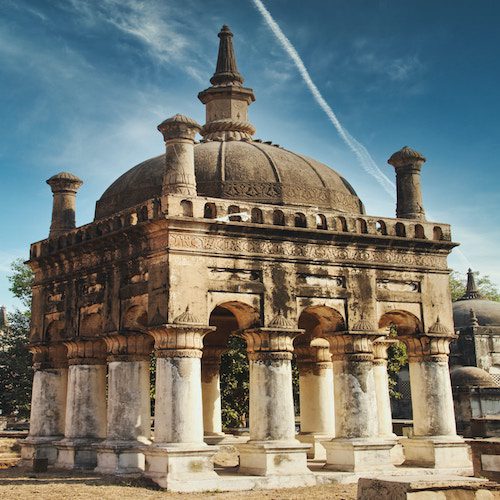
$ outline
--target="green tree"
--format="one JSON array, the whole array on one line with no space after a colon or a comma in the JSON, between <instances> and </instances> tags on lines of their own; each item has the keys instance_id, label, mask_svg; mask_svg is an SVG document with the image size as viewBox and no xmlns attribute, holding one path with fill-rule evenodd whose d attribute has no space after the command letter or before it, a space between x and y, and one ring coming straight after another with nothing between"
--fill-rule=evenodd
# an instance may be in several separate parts
<instances>
[{"instance_id":1,"label":"green tree","mask_svg":"<svg viewBox=\"0 0 500 500\"><path fill-rule=\"evenodd\" d=\"M10 283L10 290L16 298L20 300L25 308L23 311L18 310L8 315L9 324L4 334L0 336L0 410L3 415L13 415L23 418L29 417L29 413L32 379L31 356L28 349L30 318L31 294L31 287L33 280L33 274L30 268L19 259L11 264L12 273L8 276Z\"/></svg>"},{"instance_id":2,"label":"green tree","mask_svg":"<svg viewBox=\"0 0 500 500\"><path fill-rule=\"evenodd\" d=\"M497 286L493 283L488 275L481 276L480 272L475 272L476 282L477 287L480 293L483 298L495 301L500 301L500 291ZM452 271L450 275L450 288L452 300L455 301L461 298L464 294L466 290L467 277L456 271Z\"/></svg>"}]
</instances>

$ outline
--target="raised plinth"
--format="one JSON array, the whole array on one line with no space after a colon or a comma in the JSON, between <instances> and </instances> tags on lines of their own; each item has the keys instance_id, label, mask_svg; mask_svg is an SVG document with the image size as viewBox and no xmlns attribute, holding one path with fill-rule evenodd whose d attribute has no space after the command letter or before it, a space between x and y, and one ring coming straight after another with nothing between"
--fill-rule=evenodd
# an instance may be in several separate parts
<instances>
[{"instance_id":1,"label":"raised plinth","mask_svg":"<svg viewBox=\"0 0 500 500\"><path fill-rule=\"evenodd\" d=\"M415 437L408 439L402 441L404 452L406 458L404 465L448 470L455 473L466 475L472 475L472 464L470 448L460 436L430 437Z\"/></svg>"},{"instance_id":2,"label":"raised plinth","mask_svg":"<svg viewBox=\"0 0 500 500\"><path fill-rule=\"evenodd\" d=\"M374 471L381 470L385 471L390 470L394 467L392 463L391 450L397 442L392 439L366 438L360 438L358 439L335 439L323 442L326 452L327 457L325 467L327 469L346 472L355 472Z\"/></svg>"},{"instance_id":3,"label":"raised plinth","mask_svg":"<svg viewBox=\"0 0 500 500\"><path fill-rule=\"evenodd\" d=\"M135 441L105 441L94 446L97 451L97 466L94 471L103 474L109 474L134 477L142 475L145 468L145 461L144 450L147 448L148 444Z\"/></svg>"},{"instance_id":4,"label":"raised plinth","mask_svg":"<svg viewBox=\"0 0 500 500\"><path fill-rule=\"evenodd\" d=\"M22 467L33 467L35 459L47 459L47 465L53 465L56 463L58 454L56 443L61 440L63 436L35 437L28 436L26 439L18 441L21 447L21 460L18 464Z\"/></svg>"},{"instance_id":5,"label":"raised plinth","mask_svg":"<svg viewBox=\"0 0 500 500\"><path fill-rule=\"evenodd\" d=\"M299 433L296 437L297 440L304 444L308 444L311 446L307 451L307 459L311 460L322 461L326 461L326 450L323 444L324 441L329 441L334 437L331 435L310 432L312 433Z\"/></svg>"},{"instance_id":6,"label":"raised plinth","mask_svg":"<svg viewBox=\"0 0 500 500\"><path fill-rule=\"evenodd\" d=\"M204 446L196 445L192 447L185 445L158 445L150 445L144 452L145 456L145 470L144 475L152 480L161 487L171 491L183 492L210 491L216 490L218 486L218 476L213 469L212 458L219 449L214 446Z\"/></svg>"},{"instance_id":7,"label":"raised plinth","mask_svg":"<svg viewBox=\"0 0 500 500\"><path fill-rule=\"evenodd\" d=\"M58 454L56 465L56 467L66 469L94 469L97 465L96 439L81 438L79 439L65 439L56 443Z\"/></svg>"},{"instance_id":8,"label":"raised plinth","mask_svg":"<svg viewBox=\"0 0 500 500\"><path fill-rule=\"evenodd\" d=\"M240 454L240 463L239 472L243 474L260 476L283 475L295 475L312 474L307 465L307 457L306 453L310 446L306 444L281 442L277 441L250 441L250 442L236 446Z\"/></svg>"}]
</instances>

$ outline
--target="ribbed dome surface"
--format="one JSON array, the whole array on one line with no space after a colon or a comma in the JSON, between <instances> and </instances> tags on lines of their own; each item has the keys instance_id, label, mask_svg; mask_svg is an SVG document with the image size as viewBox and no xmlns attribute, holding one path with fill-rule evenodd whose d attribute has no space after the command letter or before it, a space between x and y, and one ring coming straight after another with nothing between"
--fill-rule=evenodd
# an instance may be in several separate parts
<instances>
[{"instance_id":1,"label":"ribbed dome surface","mask_svg":"<svg viewBox=\"0 0 500 500\"><path fill-rule=\"evenodd\" d=\"M364 213L363 205L348 182L336 172L320 162L273 145L256 141L211 141L194 145L195 167L198 195L203 196L284 205L303 205L336 210L341 212ZM96 219L103 218L157 196L161 194L162 181L165 169L165 155L150 159L132 168L116 180L104 193L96 205Z\"/></svg>"},{"instance_id":2,"label":"ribbed dome surface","mask_svg":"<svg viewBox=\"0 0 500 500\"><path fill-rule=\"evenodd\" d=\"M481 299L469 299L467 300L460 300L453 303L453 315L455 327L458 328L469 326L470 322L470 310L473 309L477 319L479 326L500 326L500 302Z\"/></svg>"}]
</instances>

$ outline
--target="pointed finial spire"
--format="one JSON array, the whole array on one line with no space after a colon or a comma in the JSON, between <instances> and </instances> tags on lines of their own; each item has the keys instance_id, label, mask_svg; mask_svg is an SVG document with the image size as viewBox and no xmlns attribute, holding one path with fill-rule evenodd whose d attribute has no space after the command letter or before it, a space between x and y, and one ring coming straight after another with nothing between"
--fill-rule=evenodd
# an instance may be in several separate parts
<instances>
[{"instance_id":1,"label":"pointed finial spire","mask_svg":"<svg viewBox=\"0 0 500 500\"><path fill-rule=\"evenodd\" d=\"M466 290L464 294L459 300L477 299L482 297L478 289L475 280L474 273L469 267L467 274L467 283Z\"/></svg>"},{"instance_id":2,"label":"pointed finial spire","mask_svg":"<svg viewBox=\"0 0 500 500\"><path fill-rule=\"evenodd\" d=\"M233 34L227 25L223 25L218 35L219 39L220 39L217 63L215 72L210 81L214 86L227 85L234 85L241 86L244 80L238 70L234 51L232 41Z\"/></svg>"}]
</instances>

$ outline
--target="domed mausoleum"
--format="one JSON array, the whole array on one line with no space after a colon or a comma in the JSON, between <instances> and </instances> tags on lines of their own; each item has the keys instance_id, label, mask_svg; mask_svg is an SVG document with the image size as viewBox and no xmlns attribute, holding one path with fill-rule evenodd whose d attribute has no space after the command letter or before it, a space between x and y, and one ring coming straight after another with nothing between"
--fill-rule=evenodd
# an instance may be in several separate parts
<instances>
[{"instance_id":1,"label":"domed mausoleum","mask_svg":"<svg viewBox=\"0 0 500 500\"><path fill-rule=\"evenodd\" d=\"M472 366L479 367L492 375L496 382L500 384L500 302L484 299L478 290L472 270L470 268L467 275L467 284L465 293L461 298L453 303L453 316L455 327L459 336L457 341L453 343L450 361L451 365Z\"/></svg>"},{"instance_id":2,"label":"domed mausoleum","mask_svg":"<svg viewBox=\"0 0 500 500\"><path fill-rule=\"evenodd\" d=\"M30 342L35 368L29 437L23 443L22 454L25 465L43 457L60 468L89 468L107 474L144 475L173 491L243 489L265 484L310 485L317 479L307 460L322 461L325 471L392 471L391 450L397 442L392 430L387 371L387 349L395 340L387 338L390 330L408 347L415 438L403 440L406 465L470 472L467 445L456 433L448 360L449 342L454 339L447 258L454 245L448 224L426 221L419 178L425 157L406 146L387 160L395 168L397 189L396 218L369 216L350 184L329 166L266 141L257 140L247 110L256 98L237 69L230 28L222 27L216 69L209 86L197 96L207 109L204 126L179 113L158 125L166 146L165 153L135 166L118 178L97 201L94 222L75 228L75 198L82 181L68 172L55 175L47 181L54 195L50 237L31 245L30 264L35 274ZM249 365L249 439L238 442L240 482L214 470L212 459L219 443L235 442L221 427L220 362L232 334L246 340ZM291 362L295 356L300 376L300 431L296 434ZM152 355L157 360L153 441L151 430L149 364Z\"/></svg>"}]
</instances>

